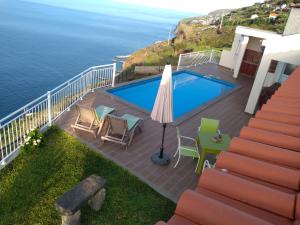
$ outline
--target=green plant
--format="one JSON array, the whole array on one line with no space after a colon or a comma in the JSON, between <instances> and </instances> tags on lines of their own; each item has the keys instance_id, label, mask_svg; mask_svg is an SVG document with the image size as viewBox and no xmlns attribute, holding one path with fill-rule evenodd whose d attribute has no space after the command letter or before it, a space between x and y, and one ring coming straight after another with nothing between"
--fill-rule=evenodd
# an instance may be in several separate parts
<instances>
[{"instance_id":1,"label":"green plant","mask_svg":"<svg viewBox=\"0 0 300 225\"><path fill-rule=\"evenodd\" d=\"M42 133L37 129L33 129L35 130L31 130L25 138L24 141L23 146L22 144L23 149L28 150L32 150L38 148L42 144L44 137Z\"/></svg>"},{"instance_id":2,"label":"green plant","mask_svg":"<svg viewBox=\"0 0 300 225\"><path fill-rule=\"evenodd\" d=\"M55 207L55 202L61 195L84 179L92 174L96 174L106 179L107 196L103 206L99 212L92 211L87 204L82 209L82 219L81 223L84 225L94 225L98 224L107 225L153 225L159 220L168 220L172 215L176 205L172 202L159 194L150 187L124 169L107 159L97 152L88 148L85 144L80 143L77 139L69 135L65 132L54 126L47 130L44 135L45 137L42 146L31 154L21 154L10 164L3 169L0 174L0 214L1 216L0 225L54 225L61 224L61 217Z\"/></svg>"}]
</instances>

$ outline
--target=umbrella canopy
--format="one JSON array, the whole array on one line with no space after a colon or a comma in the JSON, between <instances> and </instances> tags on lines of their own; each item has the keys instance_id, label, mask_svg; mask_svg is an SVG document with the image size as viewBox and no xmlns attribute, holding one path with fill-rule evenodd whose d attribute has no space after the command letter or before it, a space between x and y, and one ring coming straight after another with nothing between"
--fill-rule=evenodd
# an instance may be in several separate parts
<instances>
[{"instance_id":1,"label":"umbrella canopy","mask_svg":"<svg viewBox=\"0 0 300 225\"><path fill-rule=\"evenodd\" d=\"M166 65L163 72L162 77L159 88L154 105L152 111L151 116L152 120L157 121L161 123L169 123L173 122L173 97L172 88L172 69L171 65Z\"/></svg>"},{"instance_id":2,"label":"umbrella canopy","mask_svg":"<svg viewBox=\"0 0 300 225\"><path fill-rule=\"evenodd\" d=\"M168 165L170 162L170 157L166 154L164 154L164 140L165 136L166 124L169 123L173 122L173 104L172 81L172 70L171 65L166 65L163 72L162 77L159 88L154 105L152 111L151 116L152 120L157 121L163 124L163 130L161 147L159 152L152 155L151 158L152 162L158 165Z\"/></svg>"}]
</instances>

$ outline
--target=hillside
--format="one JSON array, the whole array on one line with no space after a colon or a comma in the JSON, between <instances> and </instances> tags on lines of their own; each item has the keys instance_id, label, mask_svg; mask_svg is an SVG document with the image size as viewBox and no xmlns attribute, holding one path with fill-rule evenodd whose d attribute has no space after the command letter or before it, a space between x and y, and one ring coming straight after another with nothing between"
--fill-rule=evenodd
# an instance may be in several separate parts
<instances>
[{"instance_id":1,"label":"hillside","mask_svg":"<svg viewBox=\"0 0 300 225\"><path fill-rule=\"evenodd\" d=\"M175 66L177 63L178 57L180 53L210 49L217 49L230 48L234 37L234 33L236 26L240 25L267 30L274 31L278 33L282 33L289 14L291 4L299 3L300 0L289 0L285 1L273 0L268 0L263 3L257 3L251 6L238 9L223 9L214 11L205 16L194 17L180 20L174 33L176 36L172 40L169 46L167 41L158 43L139 50L131 55L126 62L126 70L132 71L132 68L136 65L164 65L168 60Z\"/></svg>"}]
</instances>

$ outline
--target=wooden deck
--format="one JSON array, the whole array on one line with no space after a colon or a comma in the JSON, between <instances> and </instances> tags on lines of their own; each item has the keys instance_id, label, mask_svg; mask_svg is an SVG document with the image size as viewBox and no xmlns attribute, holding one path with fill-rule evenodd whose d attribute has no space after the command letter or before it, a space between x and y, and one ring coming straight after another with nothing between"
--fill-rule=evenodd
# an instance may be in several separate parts
<instances>
[{"instance_id":1,"label":"wooden deck","mask_svg":"<svg viewBox=\"0 0 300 225\"><path fill-rule=\"evenodd\" d=\"M59 126L82 141L87 144L100 153L121 166L126 168L161 194L176 202L182 192L186 189L196 187L198 178L194 173L196 161L190 158L182 158L176 169L173 169L176 160L172 158L170 165L165 167L157 166L152 163L150 158L152 154L158 151L161 142L162 128L161 124L151 120L149 113L139 110L135 107L130 106L112 96L105 94L102 90L97 90L84 98L79 104L92 106L105 105L116 108L116 115L120 115L127 113L135 115L144 118L143 132L135 137L130 147L126 151L117 144L107 142L101 146L100 138L95 138L91 135L83 132L79 132L74 133L69 125L75 122L76 114L74 109L61 116L56 122ZM222 79L235 83L242 87L237 90L223 99L209 106L197 114L187 119L179 125L182 135L194 137L200 122L201 117L205 117L214 118L220 120L220 128L222 132L230 134L232 137L238 135L241 128L248 122L250 115L243 112L252 86L252 79L241 76L235 81L232 77L232 71L216 65L209 64L193 69L203 74L209 75L213 74L218 76ZM165 152L171 156L175 153L177 146L176 130L174 125L167 126L165 144Z\"/></svg>"}]
</instances>

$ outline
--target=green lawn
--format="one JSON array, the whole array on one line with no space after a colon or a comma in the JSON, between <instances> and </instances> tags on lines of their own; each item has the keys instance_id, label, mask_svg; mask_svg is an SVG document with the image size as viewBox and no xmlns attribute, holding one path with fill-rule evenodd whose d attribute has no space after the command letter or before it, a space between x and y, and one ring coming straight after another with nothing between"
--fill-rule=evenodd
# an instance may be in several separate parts
<instances>
[{"instance_id":1,"label":"green lawn","mask_svg":"<svg viewBox=\"0 0 300 225\"><path fill-rule=\"evenodd\" d=\"M82 224L98 224L131 225L154 224L159 220L167 220L171 215L176 205L156 192L127 171L93 151L73 137L62 131L57 128L52 128L47 131L44 145L39 149L33 152L24 152L8 166L0 172L0 224L7 225L16 224L20 225L39 224L61 224L61 219L54 206L56 199L62 194L83 179L92 174L100 175L106 179L107 197L102 209L98 212L94 212L86 205L82 210Z\"/></svg>"}]
</instances>

